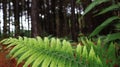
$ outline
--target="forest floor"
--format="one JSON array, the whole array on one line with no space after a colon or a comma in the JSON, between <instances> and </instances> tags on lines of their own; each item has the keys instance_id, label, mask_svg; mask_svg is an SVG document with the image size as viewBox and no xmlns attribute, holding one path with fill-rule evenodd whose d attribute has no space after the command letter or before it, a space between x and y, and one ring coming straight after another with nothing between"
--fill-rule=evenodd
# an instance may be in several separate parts
<instances>
[{"instance_id":1,"label":"forest floor","mask_svg":"<svg viewBox=\"0 0 120 67\"><path fill-rule=\"evenodd\" d=\"M16 61L14 57L13 59L7 58L8 52L9 54L10 49L6 49L5 47L7 46L2 46L0 43L0 67L16 67L17 62ZM23 65L23 63L22 63L17 66L18 67L22 67Z\"/></svg>"}]
</instances>

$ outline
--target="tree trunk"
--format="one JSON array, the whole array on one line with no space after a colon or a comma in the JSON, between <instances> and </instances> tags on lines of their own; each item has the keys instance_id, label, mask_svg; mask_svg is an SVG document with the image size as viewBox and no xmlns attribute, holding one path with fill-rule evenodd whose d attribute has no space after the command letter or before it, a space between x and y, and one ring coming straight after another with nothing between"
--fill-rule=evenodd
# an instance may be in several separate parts
<instances>
[{"instance_id":1,"label":"tree trunk","mask_svg":"<svg viewBox=\"0 0 120 67\"><path fill-rule=\"evenodd\" d=\"M31 11L31 32L32 30L31 35L33 37L35 37L39 35L40 32L41 34L41 29L38 30L38 24L39 22L38 23L39 19L38 21L39 18L38 5L39 0L32 0L32 1L31 5L32 3ZM40 26L39 26L40 29L42 27Z\"/></svg>"},{"instance_id":2,"label":"tree trunk","mask_svg":"<svg viewBox=\"0 0 120 67\"><path fill-rule=\"evenodd\" d=\"M3 19L4 23L3 28L3 37L6 38L7 36L7 0L3 0Z\"/></svg>"},{"instance_id":3,"label":"tree trunk","mask_svg":"<svg viewBox=\"0 0 120 67\"><path fill-rule=\"evenodd\" d=\"M77 40L78 34L77 28L78 24L77 26L77 20L75 14L75 3L76 1L75 0L71 0L71 29L72 39L75 41L79 41Z\"/></svg>"},{"instance_id":4,"label":"tree trunk","mask_svg":"<svg viewBox=\"0 0 120 67\"><path fill-rule=\"evenodd\" d=\"M56 12L55 14L56 9L55 11L56 4L56 0L51 0L51 12L52 10L51 17L51 27L53 36L57 35L56 34L56 24L55 26L56 20L55 22L56 18Z\"/></svg>"},{"instance_id":5,"label":"tree trunk","mask_svg":"<svg viewBox=\"0 0 120 67\"><path fill-rule=\"evenodd\" d=\"M13 2L14 10L14 14L15 22L14 20L15 28L15 37L20 35L20 25L19 16L20 18L19 11L19 0L14 0Z\"/></svg>"}]
</instances>

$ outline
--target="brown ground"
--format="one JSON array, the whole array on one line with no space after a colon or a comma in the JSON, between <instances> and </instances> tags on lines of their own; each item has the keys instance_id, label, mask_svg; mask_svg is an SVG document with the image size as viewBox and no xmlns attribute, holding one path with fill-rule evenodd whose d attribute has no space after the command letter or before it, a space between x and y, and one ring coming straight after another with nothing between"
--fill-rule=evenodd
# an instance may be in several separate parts
<instances>
[{"instance_id":1,"label":"brown ground","mask_svg":"<svg viewBox=\"0 0 120 67\"><path fill-rule=\"evenodd\" d=\"M12 59L6 57L9 52L10 49L5 49L6 46L1 46L1 43L0 46L0 67L16 67L16 63L17 63L15 59L14 58ZM17 66L18 67L22 67L23 63L22 63Z\"/></svg>"}]
</instances>

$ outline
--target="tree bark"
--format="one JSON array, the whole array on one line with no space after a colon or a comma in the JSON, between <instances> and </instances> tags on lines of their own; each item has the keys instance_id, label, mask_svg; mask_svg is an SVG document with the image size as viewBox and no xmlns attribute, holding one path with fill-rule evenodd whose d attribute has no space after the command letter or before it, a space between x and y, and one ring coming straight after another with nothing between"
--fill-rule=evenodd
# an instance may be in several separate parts
<instances>
[{"instance_id":1,"label":"tree bark","mask_svg":"<svg viewBox=\"0 0 120 67\"><path fill-rule=\"evenodd\" d=\"M72 39L75 41L79 41L77 40L78 34L77 27L78 29L77 25L78 26L77 24L77 20L75 14L75 3L76 1L75 0L71 0L71 29Z\"/></svg>"},{"instance_id":2,"label":"tree bark","mask_svg":"<svg viewBox=\"0 0 120 67\"><path fill-rule=\"evenodd\" d=\"M19 8L19 0L15 0L13 1L14 11L14 15L15 21L14 19L15 29L15 37L19 36L20 34L20 25L19 16L20 18L19 11L20 11Z\"/></svg>"},{"instance_id":3,"label":"tree bark","mask_svg":"<svg viewBox=\"0 0 120 67\"><path fill-rule=\"evenodd\" d=\"M39 34L40 33L41 33L41 26L39 26L40 29L38 29L38 26L39 20L38 21L39 18L38 5L39 0L32 0L32 1L31 5L32 3L31 11L31 36L34 37L38 36Z\"/></svg>"},{"instance_id":4,"label":"tree bark","mask_svg":"<svg viewBox=\"0 0 120 67\"><path fill-rule=\"evenodd\" d=\"M7 28L7 0L3 0L3 23L4 21L3 28L3 37L6 38L7 36L7 31L8 33Z\"/></svg>"}]
</instances>

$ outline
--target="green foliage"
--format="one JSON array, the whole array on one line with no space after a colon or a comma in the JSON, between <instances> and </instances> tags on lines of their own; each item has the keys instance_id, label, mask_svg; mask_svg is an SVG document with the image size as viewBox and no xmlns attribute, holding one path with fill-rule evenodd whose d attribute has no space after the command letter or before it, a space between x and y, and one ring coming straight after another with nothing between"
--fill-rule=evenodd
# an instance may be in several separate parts
<instances>
[{"instance_id":1,"label":"green foliage","mask_svg":"<svg viewBox=\"0 0 120 67\"><path fill-rule=\"evenodd\" d=\"M90 34L90 37L97 35L98 35L98 33L108 25L111 23L112 23L112 21L119 19L120 19L118 16L115 16L111 17L107 19L100 25Z\"/></svg>"},{"instance_id":2,"label":"green foliage","mask_svg":"<svg viewBox=\"0 0 120 67\"><path fill-rule=\"evenodd\" d=\"M84 46L78 44L76 48L73 48L70 44L70 42L65 40L61 40L57 38L53 38L44 37L43 39L40 37L32 38L22 37L24 38L20 37L18 39L16 38L10 38L2 40L1 43L6 44L10 44L7 47L7 48L11 47L15 47L10 51L9 56L13 58L17 58L17 64L18 64L23 61L25 61L25 63L23 67L27 67L29 64L33 67L97 67L108 67L109 64L111 64L112 67L114 65L110 63L107 65L105 61L105 60L110 59L115 62L115 54L114 56L115 50L115 48L113 43L110 44L110 48L109 48L107 53L104 53L103 49L101 45L101 41L99 38L96 46L92 41L87 39L86 37L85 41L83 38L81 41L82 42ZM114 59L112 59L113 57Z\"/></svg>"},{"instance_id":3,"label":"green foliage","mask_svg":"<svg viewBox=\"0 0 120 67\"><path fill-rule=\"evenodd\" d=\"M120 3L116 4L114 4L106 8L99 12L96 16L107 13L107 12L112 11L116 9L120 8Z\"/></svg>"},{"instance_id":4,"label":"green foliage","mask_svg":"<svg viewBox=\"0 0 120 67\"><path fill-rule=\"evenodd\" d=\"M101 24L97 27L96 28L89 36L89 37L93 37L94 36L99 35L100 32L107 26L111 23L114 24L114 25L116 29L114 29L118 31L116 33L108 34L105 38L104 40L105 42L106 43L117 40L118 39L120 39L119 34L120 36L120 31L119 33L120 29L120 26L119 28L120 22L119 24L120 18L120 17L116 16L112 16L108 18L103 22L101 22ZM96 10L100 12L98 13L94 16L98 16L106 13L111 11L116 10L120 8L120 3L116 3L118 4L113 4L107 7L106 7L102 10ZM105 2L109 2L111 0L96 0L94 1L85 9L83 17L85 15L92 10L95 6L99 6L100 4ZM115 20L116 20L116 21L115 22Z\"/></svg>"},{"instance_id":5,"label":"green foliage","mask_svg":"<svg viewBox=\"0 0 120 67\"><path fill-rule=\"evenodd\" d=\"M119 31L120 33L120 21L117 22L119 23L114 24L115 28L115 31Z\"/></svg>"},{"instance_id":6,"label":"green foliage","mask_svg":"<svg viewBox=\"0 0 120 67\"><path fill-rule=\"evenodd\" d=\"M117 33L109 34L105 37L107 37L104 41L107 43L111 41L118 40L120 40L120 32Z\"/></svg>"},{"instance_id":7,"label":"green foliage","mask_svg":"<svg viewBox=\"0 0 120 67\"><path fill-rule=\"evenodd\" d=\"M96 6L102 3L110 1L108 0L96 0L94 1L89 5L88 6L85 10L83 15L85 15L90 11Z\"/></svg>"},{"instance_id":8,"label":"green foliage","mask_svg":"<svg viewBox=\"0 0 120 67\"><path fill-rule=\"evenodd\" d=\"M80 0L77 0L76 3L80 3Z\"/></svg>"}]
</instances>

